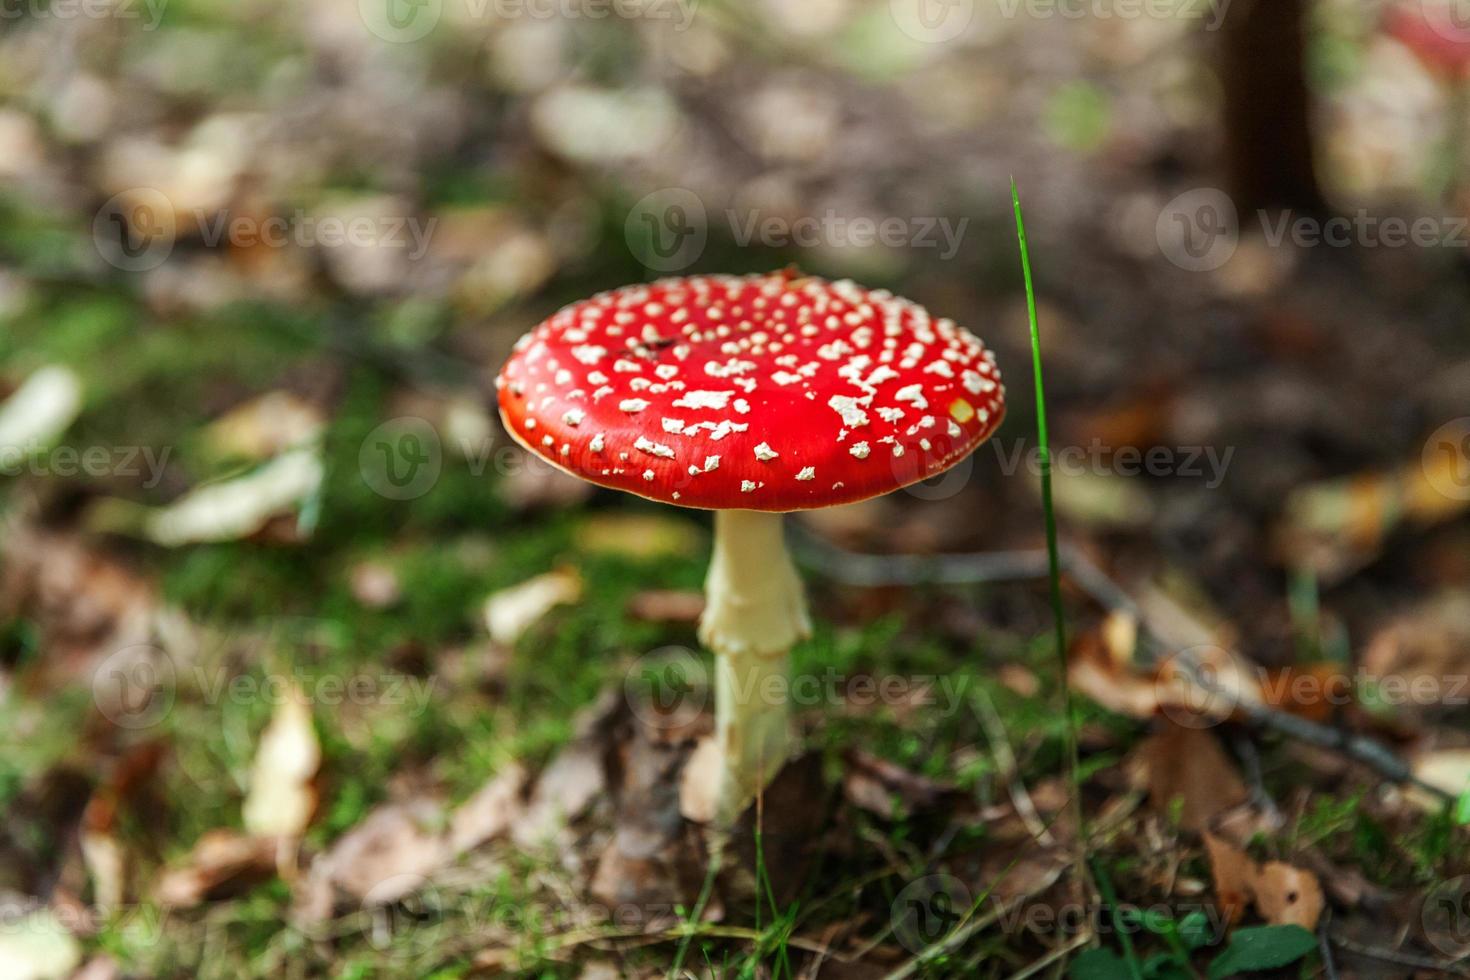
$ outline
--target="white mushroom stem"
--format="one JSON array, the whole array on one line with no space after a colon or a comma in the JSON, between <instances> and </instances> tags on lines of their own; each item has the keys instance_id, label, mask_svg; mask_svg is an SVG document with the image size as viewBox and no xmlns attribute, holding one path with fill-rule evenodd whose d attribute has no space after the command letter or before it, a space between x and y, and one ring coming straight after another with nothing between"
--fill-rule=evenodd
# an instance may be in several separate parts
<instances>
[{"instance_id":1,"label":"white mushroom stem","mask_svg":"<svg viewBox=\"0 0 1470 980\"><path fill-rule=\"evenodd\" d=\"M716 738L720 759L715 822L728 826L782 766L790 749L789 688L789 649L811 632L802 585L786 548L780 514L729 510L716 512L713 554L706 582L706 607L699 625L699 639L716 654Z\"/></svg>"}]
</instances>

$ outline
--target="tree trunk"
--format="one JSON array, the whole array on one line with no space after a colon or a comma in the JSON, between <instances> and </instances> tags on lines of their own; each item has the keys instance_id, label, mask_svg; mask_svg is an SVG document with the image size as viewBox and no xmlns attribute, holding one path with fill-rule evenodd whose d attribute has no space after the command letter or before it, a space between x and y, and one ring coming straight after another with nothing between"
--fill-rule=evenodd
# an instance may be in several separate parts
<instances>
[{"instance_id":1,"label":"tree trunk","mask_svg":"<svg viewBox=\"0 0 1470 980\"><path fill-rule=\"evenodd\" d=\"M1233 0L1222 25L1222 65L1227 162L1230 191L1242 214L1265 208L1291 208L1306 211L1322 211L1323 205L1314 168L1311 107L1304 66L1308 0Z\"/></svg>"}]
</instances>

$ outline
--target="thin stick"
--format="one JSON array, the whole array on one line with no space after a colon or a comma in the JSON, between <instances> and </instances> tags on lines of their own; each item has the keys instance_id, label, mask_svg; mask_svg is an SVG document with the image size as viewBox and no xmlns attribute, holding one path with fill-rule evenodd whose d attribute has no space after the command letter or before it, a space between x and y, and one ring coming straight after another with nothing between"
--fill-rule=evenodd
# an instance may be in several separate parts
<instances>
[{"instance_id":1,"label":"thin stick","mask_svg":"<svg viewBox=\"0 0 1470 980\"><path fill-rule=\"evenodd\" d=\"M1318 930L1318 937L1319 950L1323 965L1326 980L1340 980L1332 953L1328 927L1325 922Z\"/></svg>"},{"instance_id":2,"label":"thin stick","mask_svg":"<svg viewBox=\"0 0 1470 980\"><path fill-rule=\"evenodd\" d=\"M1024 980L1041 972L1054 963L1064 959L1077 950L1091 942L1094 937L1090 930L1085 930L1068 943L1054 950L1041 959L1029 965L1022 970L1010 976L1007 980Z\"/></svg>"},{"instance_id":3,"label":"thin stick","mask_svg":"<svg viewBox=\"0 0 1470 980\"><path fill-rule=\"evenodd\" d=\"M1354 954L1389 963L1420 969L1430 970L1453 976L1470 976L1470 971L1454 962L1443 962L1428 958L1358 943L1335 933L1331 935L1332 943L1342 949Z\"/></svg>"},{"instance_id":4,"label":"thin stick","mask_svg":"<svg viewBox=\"0 0 1470 980\"><path fill-rule=\"evenodd\" d=\"M989 696L980 688L976 688L973 698L978 717L985 732L1002 777L1006 782L1014 808L1035 840L1047 846L1054 845L1055 839L1041 819L1020 775L1018 763L1009 743L1003 722Z\"/></svg>"},{"instance_id":5,"label":"thin stick","mask_svg":"<svg viewBox=\"0 0 1470 980\"><path fill-rule=\"evenodd\" d=\"M948 554L932 556L862 554L838 547L793 522L797 554L801 561L840 583L861 587L927 583L954 584L1034 580L1047 574L1047 553L1040 550ZM1370 738L1317 723L1261 705L1244 702L1236 706L1249 724L1348 758L1371 769L1392 782L1410 784L1445 801L1453 801L1454 796L1415 777L1410 766L1382 744ZM1103 609L1129 613L1155 642L1166 643L1162 632L1125 591L1077 550L1062 543L1059 554L1070 581Z\"/></svg>"}]
</instances>

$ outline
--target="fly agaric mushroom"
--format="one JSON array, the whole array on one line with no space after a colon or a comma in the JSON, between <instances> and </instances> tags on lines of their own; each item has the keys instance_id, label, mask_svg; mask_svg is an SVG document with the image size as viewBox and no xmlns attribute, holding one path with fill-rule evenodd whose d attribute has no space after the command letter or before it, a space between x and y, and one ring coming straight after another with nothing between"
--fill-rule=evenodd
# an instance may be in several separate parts
<instances>
[{"instance_id":1,"label":"fly agaric mushroom","mask_svg":"<svg viewBox=\"0 0 1470 980\"><path fill-rule=\"evenodd\" d=\"M677 278L605 292L564 308L522 338L496 381L504 426L519 443L576 477L666 503L714 511L714 546L698 637L716 654L716 740L721 761L716 780L715 820L728 825L786 760L791 742L786 687L789 649L811 632L803 590L783 539L781 514L865 500L933 476L955 464L991 435L1004 415L1004 392L992 353L970 332L886 291L788 273Z\"/></svg>"}]
</instances>

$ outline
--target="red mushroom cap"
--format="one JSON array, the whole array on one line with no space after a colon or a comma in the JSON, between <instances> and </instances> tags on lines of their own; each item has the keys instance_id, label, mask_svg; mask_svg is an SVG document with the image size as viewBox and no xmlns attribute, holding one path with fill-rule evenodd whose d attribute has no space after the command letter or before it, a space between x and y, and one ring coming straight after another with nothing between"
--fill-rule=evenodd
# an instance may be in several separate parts
<instances>
[{"instance_id":1,"label":"red mushroom cap","mask_svg":"<svg viewBox=\"0 0 1470 980\"><path fill-rule=\"evenodd\" d=\"M1450 6L1432 8L1422 0L1417 3L1400 3L1390 8L1386 15L1385 32L1412 50L1419 59L1432 69L1454 76L1462 76L1470 71L1470 26L1459 23L1453 16Z\"/></svg>"},{"instance_id":2,"label":"red mushroom cap","mask_svg":"<svg viewBox=\"0 0 1470 980\"><path fill-rule=\"evenodd\" d=\"M517 441L566 471L597 484L682 506L779 512L817 508L867 499L933 476L956 463L992 434L1004 415L1004 389L992 353L972 334L947 319L933 320L922 307L884 291L787 273L750 276L699 276L624 287L563 308L520 340L497 381L502 419Z\"/></svg>"}]
</instances>

